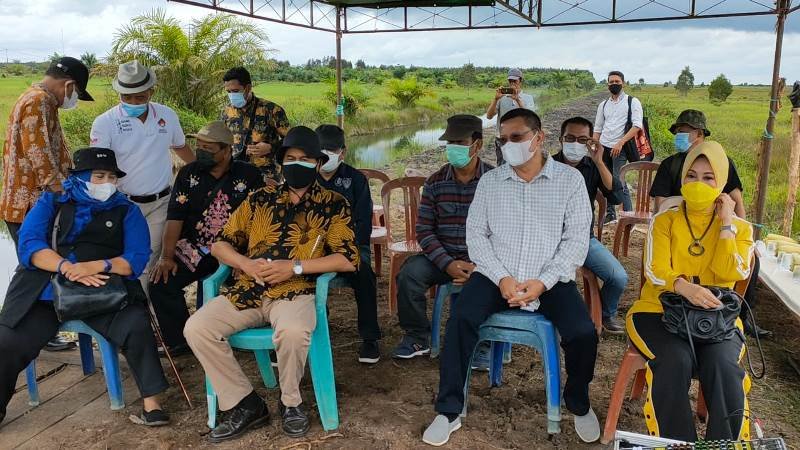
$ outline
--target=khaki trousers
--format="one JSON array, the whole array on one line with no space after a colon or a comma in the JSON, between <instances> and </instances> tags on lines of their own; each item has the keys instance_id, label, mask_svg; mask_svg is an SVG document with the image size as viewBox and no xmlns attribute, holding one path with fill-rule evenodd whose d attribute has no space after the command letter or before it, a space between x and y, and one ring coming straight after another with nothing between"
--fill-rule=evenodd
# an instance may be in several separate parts
<instances>
[{"instance_id":1,"label":"khaki trousers","mask_svg":"<svg viewBox=\"0 0 800 450\"><path fill-rule=\"evenodd\" d=\"M274 330L273 339L276 348L282 403L288 407L297 407L302 401L299 386L303 375L312 333L316 325L315 297L311 295L300 295L290 300L284 299L265 301L261 308L238 310L225 296L219 296L208 302L189 318L184 329L184 336L203 368L218 396L220 409L224 411L234 407L253 390L251 383L240 367L226 337L244 329L263 326L269 322Z\"/></svg>"},{"instance_id":2,"label":"khaki trousers","mask_svg":"<svg viewBox=\"0 0 800 450\"><path fill-rule=\"evenodd\" d=\"M149 230L151 253L150 258L144 272L139 279L149 296L149 275L150 271L157 263L161 256L163 235L164 230L167 219L167 213L170 196L169 195L149 203L138 203L134 202L141 210L147 222Z\"/></svg>"}]
</instances>

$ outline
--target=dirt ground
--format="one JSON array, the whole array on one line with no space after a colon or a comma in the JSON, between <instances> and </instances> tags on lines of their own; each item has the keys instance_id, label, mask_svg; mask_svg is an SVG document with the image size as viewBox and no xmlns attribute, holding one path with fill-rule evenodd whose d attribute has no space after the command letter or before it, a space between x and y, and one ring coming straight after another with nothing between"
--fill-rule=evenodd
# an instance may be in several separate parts
<instances>
[{"instance_id":1,"label":"dirt ground","mask_svg":"<svg viewBox=\"0 0 800 450\"><path fill-rule=\"evenodd\" d=\"M141 400L131 403L124 411L112 412L98 423L87 423L68 436L53 437L59 448L130 448L153 449L194 448L247 449L251 448L300 449L399 449L430 448L421 443L421 433L434 417L433 404L438 384L438 360L423 357L408 361L393 361L389 355L402 336L396 317L389 315L387 309L387 262L378 285L379 320L385 336L381 342L382 358L376 366L357 363L359 340L356 329L356 310L351 289L334 290L329 300L331 315L330 322L341 427L333 433L321 429L309 375L305 377L302 387L304 399L312 421L312 430L305 439L295 440L283 436L277 418L268 426L251 432L239 440L214 446L206 442L206 411L202 369L194 357L189 355L178 358L177 364L195 403L195 408L189 411L178 387L170 388L163 403L172 415L172 426L156 429L144 429L129 422L127 416L140 412ZM545 396L540 356L530 349L514 346L512 361L504 369L504 385L489 389L486 373L473 373L467 417L461 430L453 435L447 448L471 449L599 449L605 446L579 444L569 413L562 408L562 433L551 437L546 433ZM800 344L800 322L770 291L760 288L757 316L762 327L775 331L774 337L764 342L767 361L767 376L762 380L755 380L750 394L751 408L764 422L767 436L783 436L790 446L800 445L800 377L788 362L788 355L796 355ZM624 337L603 335L600 342L595 375L590 394L593 406L603 425L611 390L621 357L627 345ZM620 314L624 314L637 295L639 266L643 234L634 231L629 256L621 259L632 279L620 304ZM592 118L597 98L588 98L547 114L545 128L557 133L556 125L566 117L580 113ZM252 354L239 353L239 359L260 394L266 398L272 412L277 411L278 390L266 390L261 383ZM645 432L640 400L624 404L617 428L637 432ZM409 160L409 166L431 173L441 156L427 152ZM613 237L613 227L607 226L603 241L608 245ZM177 384L165 365L170 381Z\"/></svg>"}]
</instances>

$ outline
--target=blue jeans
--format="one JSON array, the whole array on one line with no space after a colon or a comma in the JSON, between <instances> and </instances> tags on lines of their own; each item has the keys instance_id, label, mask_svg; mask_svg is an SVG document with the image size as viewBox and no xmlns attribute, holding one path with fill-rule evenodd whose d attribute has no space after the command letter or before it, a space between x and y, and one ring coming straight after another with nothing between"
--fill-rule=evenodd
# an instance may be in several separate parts
<instances>
[{"instance_id":1,"label":"blue jeans","mask_svg":"<svg viewBox=\"0 0 800 450\"><path fill-rule=\"evenodd\" d=\"M603 286L600 292L602 303L602 315L604 319L615 316L617 312L617 308L619 300L628 282L628 277L624 268L621 264L605 246L595 237L591 237L587 257L583 265L596 275L599 279L603 281Z\"/></svg>"}]
</instances>

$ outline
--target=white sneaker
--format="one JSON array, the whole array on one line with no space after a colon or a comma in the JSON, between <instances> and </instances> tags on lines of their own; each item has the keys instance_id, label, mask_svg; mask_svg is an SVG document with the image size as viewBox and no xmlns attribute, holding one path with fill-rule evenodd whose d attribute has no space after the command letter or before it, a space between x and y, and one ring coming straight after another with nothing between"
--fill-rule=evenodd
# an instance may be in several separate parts
<instances>
[{"instance_id":1,"label":"white sneaker","mask_svg":"<svg viewBox=\"0 0 800 450\"><path fill-rule=\"evenodd\" d=\"M600 437L600 427L598 419L593 410L590 408L587 414L582 416L574 415L573 414L575 430L581 440L586 443L591 443L597 441Z\"/></svg>"},{"instance_id":2,"label":"white sneaker","mask_svg":"<svg viewBox=\"0 0 800 450\"><path fill-rule=\"evenodd\" d=\"M424 443L435 446L441 446L447 443L451 434L461 428L461 417L456 418L456 420L450 423L446 416L439 414L425 431L422 439Z\"/></svg>"}]
</instances>

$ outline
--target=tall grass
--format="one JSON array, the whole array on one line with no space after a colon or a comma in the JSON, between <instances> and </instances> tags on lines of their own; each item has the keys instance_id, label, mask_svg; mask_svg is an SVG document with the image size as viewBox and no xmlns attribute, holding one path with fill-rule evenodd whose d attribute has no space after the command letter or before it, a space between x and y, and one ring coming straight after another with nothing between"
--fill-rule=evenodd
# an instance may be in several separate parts
<instances>
[{"instance_id":1,"label":"tall grass","mask_svg":"<svg viewBox=\"0 0 800 450\"><path fill-rule=\"evenodd\" d=\"M709 101L707 89L694 88L686 97L678 95L674 88L647 87L636 93L643 101L646 114L649 118L652 137L658 158L663 159L673 152L672 135L667 130L682 110L691 108L703 111L708 118L708 127L712 133L711 139L721 143L735 163L744 188L744 198L749 211L755 190L759 144L769 112L769 87L736 87L725 103L713 103ZM767 194L764 223L769 231L778 231L786 207L788 168L787 162L790 151L791 129L790 103L784 100L786 106L777 116ZM793 233L800 233L800 206L795 211Z\"/></svg>"}]
</instances>

